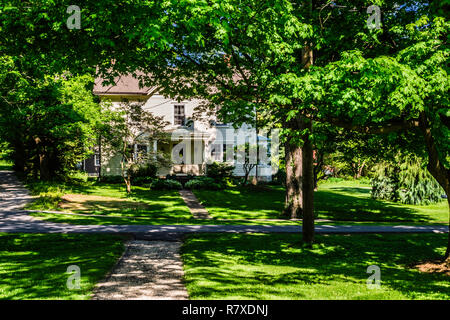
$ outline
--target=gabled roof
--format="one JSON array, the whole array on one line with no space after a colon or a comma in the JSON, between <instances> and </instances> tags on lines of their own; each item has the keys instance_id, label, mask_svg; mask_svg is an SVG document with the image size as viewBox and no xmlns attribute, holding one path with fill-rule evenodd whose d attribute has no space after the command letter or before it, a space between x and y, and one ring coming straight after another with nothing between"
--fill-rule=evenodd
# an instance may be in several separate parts
<instances>
[{"instance_id":1,"label":"gabled roof","mask_svg":"<svg viewBox=\"0 0 450 320\"><path fill-rule=\"evenodd\" d=\"M149 95L156 90L156 86L150 87L139 87L139 80L135 78L130 74L120 76L114 79L116 85L109 85L105 86L101 83L105 80L101 78L96 78L94 86L93 93L97 95Z\"/></svg>"}]
</instances>

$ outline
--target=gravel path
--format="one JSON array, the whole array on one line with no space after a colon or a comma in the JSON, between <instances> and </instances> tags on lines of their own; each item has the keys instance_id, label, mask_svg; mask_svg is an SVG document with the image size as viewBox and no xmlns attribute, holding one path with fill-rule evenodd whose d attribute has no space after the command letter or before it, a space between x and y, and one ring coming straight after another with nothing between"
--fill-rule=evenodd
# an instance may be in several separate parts
<instances>
[{"instance_id":1,"label":"gravel path","mask_svg":"<svg viewBox=\"0 0 450 320\"><path fill-rule=\"evenodd\" d=\"M179 253L181 242L155 241L146 241L136 240L127 242L125 253L106 280L99 283L94 290L93 300L156 300L160 299L171 300L175 299L180 300L188 299L188 294L182 282L183 274L182 261Z\"/></svg>"}]
</instances>

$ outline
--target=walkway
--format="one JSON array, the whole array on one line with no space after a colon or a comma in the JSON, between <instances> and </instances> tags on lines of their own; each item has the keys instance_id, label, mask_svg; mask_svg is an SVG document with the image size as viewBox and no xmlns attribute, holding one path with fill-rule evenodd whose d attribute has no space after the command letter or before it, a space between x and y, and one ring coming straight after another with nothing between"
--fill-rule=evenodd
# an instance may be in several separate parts
<instances>
[{"instance_id":1,"label":"walkway","mask_svg":"<svg viewBox=\"0 0 450 320\"><path fill-rule=\"evenodd\" d=\"M207 210L200 204L198 200L194 194L191 190L180 190L179 193L182 198L192 214L194 218L199 219L212 219Z\"/></svg>"},{"instance_id":2,"label":"walkway","mask_svg":"<svg viewBox=\"0 0 450 320\"><path fill-rule=\"evenodd\" d=\"M153 241L130 241L126 243L126 250L124 254L107 278L98 284L94 290L93 297L94 300L157 300L161 299L168 300L183 300L188 299L188 293L182 281L184 275L180 253L181 242Z\"/></svg>"},{"instance_id":3,"label":"walkway","mask_svg":"<svg viewBox=\"0 0 450 320\"><path fill-rule=\"evenodd\" d=\"M27 211L22 209L32 198L24 187L17 179L12 171L0 171L0 232L15 233L122 233L155 235L164 233L175 234L207 232L215 233L220 232L243 233L300 233L303 227L296 225L286 225L282 226L272 225L75 225L63 223L56 223L43 221L28 215ZM336 225L317 225L315 228L316 233L444 233L448 232L448 226L405 226L399 225L395 226L387 225L382 226Z\"/></svg>"}]
</instances>

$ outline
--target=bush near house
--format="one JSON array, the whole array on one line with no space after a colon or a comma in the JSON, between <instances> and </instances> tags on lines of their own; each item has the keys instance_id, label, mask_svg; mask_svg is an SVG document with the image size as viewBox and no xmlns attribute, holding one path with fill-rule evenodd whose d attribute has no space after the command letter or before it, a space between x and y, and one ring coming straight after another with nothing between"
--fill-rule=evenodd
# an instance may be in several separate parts
<instances>
[{"instance_id":1,"label":"bush near house","mask_svg":"<svg viewBox=\"0 0 450 320\"><path fill-rule=\"evenodd\" d=\"M180 190L183 188L181 183L175 180L167 179L155 179L150 185L150 189L153 190Z\"/></svg>"},{"instance_id":2,"label":"bush near house","mask_svg":"<svg viewBox=\"0 0 450 320\"><path fill-rule=\"evenodd\" d=\"M202 189L211 190L218 190L223 189L223 185L222 185L218 183L212 178L203 176L199 176L189 181L185 184L185 188L194 190L194 189L198 190Z\"/></svg>"},{"instance_id":3,"label":"bush near house","mask_svg":"<svg viewBox=\"0 0 450 320\"><path fill-rule=\"evenodd\" d=\"M225 163L214 162L210 164L207 164L206 172L206 176L211 178L215 180L217 182L222 182L229 178L231 178L233 173L234 167L235 166Z\"/></svg>"},{"instance_id":4,"label":"bush near house","mask_svg":"<svg viewBox=\"0 0 450 320\"><path fill-rule=\"evenodd\" d=\"M99 177L99 182L105 183L108 184L116 184L123 183L123 177L119 175L111 175L107 176L103 176Z\"/></svg>"}]
</instances>

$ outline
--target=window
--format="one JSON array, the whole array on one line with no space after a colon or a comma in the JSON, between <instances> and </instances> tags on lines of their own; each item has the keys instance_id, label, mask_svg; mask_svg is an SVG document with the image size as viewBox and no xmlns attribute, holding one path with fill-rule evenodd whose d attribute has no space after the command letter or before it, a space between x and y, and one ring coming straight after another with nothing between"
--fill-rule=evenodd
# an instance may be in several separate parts
<instances>
[{"instance_id":1,"label":"window","mask_svg":"<svg viewBox=\"0 0 450 320\"><path fill-rule=\"evenodd\" d=\"M231 145L223 144L223 156L222 158L223 162L232 162L233 160L233 145Z\"/></svg>"},{"instance_id":2,"label":"window","mask_svg":"<svg viewBox=\"0 0 450 320\"><path fill-rule=\"evenodd\" d=\"M212 144L211 149L211 158L215 161L220 161L221 155L221 145L219 144Z\"/></svg>"},{"instance_id":3,"label":"window","mask_svg":"<svg viewBox=\"0 0 450 320\"><path fill-rule=\"evenodd\" d=\"M185 125L185 106L183 105L174 105L174 124L177 125Z\"/></svg>"},{"instance_id":4,"label":"window","mask_svg":"<svg viewBox=\"0 0 450 320\"><path fill-rule=\"evenodd\" d=\"M100 165L100 155L101 154L98 153L94 154L94 165L97 167L101 166Z\"/></svg>"}]
</instances>

